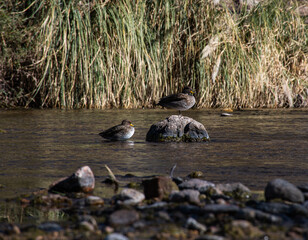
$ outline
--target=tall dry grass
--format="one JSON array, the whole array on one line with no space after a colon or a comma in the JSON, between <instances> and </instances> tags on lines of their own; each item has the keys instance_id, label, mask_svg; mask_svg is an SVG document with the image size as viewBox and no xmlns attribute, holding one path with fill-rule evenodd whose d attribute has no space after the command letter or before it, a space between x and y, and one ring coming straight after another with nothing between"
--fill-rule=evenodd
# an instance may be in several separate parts
<instances>
[{"instance_id":1,"label":"tall dry grass","mask_svg":"<svg viewBox=\"0 0 308 240\"><path fill-rule=\"evenodd\" d=\"M113 107L135 108L140 107L151 107L161 96L178 91L186 84L196 88L197 107L276 107L293 106L301 95L303 101L307 99L308 73L308 31L303 19L298 15L296 2L290 3L283 0L268 0L250 9L246 6L227 5L223 2L219 5L207 0L160 0L156 1L124 0L112 1L94 0L66 1L44 0L35 13L41 16L42 20L37 33L36 66L42 73L29 102L33 101L34 97L40 96L42 106L77 108L82 107L106 108Z\"/></svg>"}]
</instances>

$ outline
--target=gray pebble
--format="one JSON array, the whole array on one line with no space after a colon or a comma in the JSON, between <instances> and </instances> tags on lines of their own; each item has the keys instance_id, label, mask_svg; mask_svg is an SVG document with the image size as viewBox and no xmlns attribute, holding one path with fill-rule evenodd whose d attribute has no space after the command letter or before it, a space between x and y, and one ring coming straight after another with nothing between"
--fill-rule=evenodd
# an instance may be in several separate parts
<instances>
[{"instance_id":1,"label":"gray pebble","mask_svg":"<svg viewBox=\"0 0 308 240\"><path fill-rule=\"evenodd\" d=\"M206 226L200 223L193 218L191 217L189 217L186 222L186 228L197 230L201 233L205 232L207 230Z\"/></svg>"},{"instance_id":2,"label":"gray pebble","mask_svg":"<svg viewBox=\"0 0 308 240\"><path fill-rule=\"evenodd\" d=\"M112 233L108 235L105 239L106 240L129 240L127 237L119 233Z\"/></svg>"}]
</instances>

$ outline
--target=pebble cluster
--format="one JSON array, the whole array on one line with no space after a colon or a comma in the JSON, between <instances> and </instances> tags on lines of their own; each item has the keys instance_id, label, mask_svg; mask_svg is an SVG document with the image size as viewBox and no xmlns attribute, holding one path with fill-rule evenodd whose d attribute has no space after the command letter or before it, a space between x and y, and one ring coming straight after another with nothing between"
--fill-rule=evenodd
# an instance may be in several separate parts
<instances>
[{"instance_id":1,"label":"pebble cluster","mask_svg":"<svg viewBox=\"0 0 308 240\"><path fill-rule=\"evenodd\" d=\"M184 178L164 176L158 176L139 178L132 176L126 177L134 181L119 188L113 197L96 196L92 195L95 185L94 176L90 168L86 166L79 169L73 175L55 182L50 188L18 199L19 204L23 204L24 208L33 207L40 209L44 208L61 210L66 215L66 220L60 221L52 221L29 225L30 224L0 223L0 239L98 239L115 240L138 239L188 239L211 240L244 239L289 239L308 240L308 183L297 186L283 179L275 179L269 182L262 193L253 192L247 187L240 183L217 184L204 180L201 171ZM119 183L111 179L112 186L118 187ZM107 184L105 180L103 184Z\"/></svg>"}]
</instances>

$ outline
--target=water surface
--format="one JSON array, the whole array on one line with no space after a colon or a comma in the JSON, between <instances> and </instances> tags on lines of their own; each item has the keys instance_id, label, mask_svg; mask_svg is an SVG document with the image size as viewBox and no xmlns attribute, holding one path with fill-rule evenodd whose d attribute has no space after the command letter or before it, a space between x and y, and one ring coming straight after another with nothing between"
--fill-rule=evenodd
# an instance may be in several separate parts
<instances>
[{"instance_id":1,"label":"water surface","mask_svg":"<svg viewBox=\"0 0 308 240\"><path fill-rule=\"evenodd\" d=\"M71 175L78 168L85 165L91 166L96 178L96 186L99 187L103 178L108 175L104 165L108 165L116 175L124 175L130 173L140 176L145 176L155 174L168 174L173 165L178 164L174 174L178 176L185 176L193 171L199 170L203 172L206 180L216 183L227 182L241 182L254 190L262 190L268 181L278 177L288 180L295 184L307 182L308 164L308 110L248 110L236 112L230 117L220 117L221 110L191 110L184 112L185 116L191 117L205 125L211 138L211 143L150 143L145 141L146 134L152 124L178 112L159 109L139 110L24 110L0 110L0 185L5 186L0 189L0 199L11 197L48 187L51 183L59 178ZM102 130L120 123L124 118L132 121L136 128L135 134L130 141L122 142L113 142L105 141L97 134Z\"/></svg>"}]
</instances>

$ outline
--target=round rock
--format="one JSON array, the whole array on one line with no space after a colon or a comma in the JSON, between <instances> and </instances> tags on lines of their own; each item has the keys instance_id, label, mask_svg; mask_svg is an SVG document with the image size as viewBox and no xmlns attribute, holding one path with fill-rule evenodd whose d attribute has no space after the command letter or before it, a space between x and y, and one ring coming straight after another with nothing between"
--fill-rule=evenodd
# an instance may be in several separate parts
<instances>
[{"instance_id":1,"label":"round rock","mask_svg":"<svg viewBox=\"0 0 308 240\"><path fill-rule=\"evenodd\" d=\"M268 183L265 189L265 197L267 201L269 201L273 199L281 199L297 203L303 203L304 201L304 196L302 192L294 185L287 181L282 179L275 179Z\"/></svg>"},{"instance_id":2,"label":"round rock","mask_svg":"<svg viewBox=\"0 0 308 240\"><path fill-rule=\"evenodd\" d=\"M119 233L112 233L108 235L105 239L106 240L129 240L127 237Z\"/></svg>"},{"instance_id":3,"label":"round rock","mask_svg":"<svg viewBox=\"0 0 308 240\"><path fill-rule=\"evenodd\" d=\"M198 204L200 203L199 196L200 195L199 191L191 189L184 189L186 190L179 191L175 191L171 193L169 197L170 201L175 202L184 202L186 201L190 203Z\"/></svg>"},{"instance_id":4,"label":"round rock","mask_svg":"<svg viewBox=\"0 0 308 240\"><path fill-rule=\"evenodd\" d=\"M192 142L209 141L209 136L203 124L202 124L191 118L179 115L171 115L171 116L162 121L152 125L148 132L146 136L146 141L157 142Z\"/></svg>"},{"instance_id":5,"label":"round rock","mask_svg":"<svg viewBox=\"0 0 308 240\"><path fill-rule=\"evenodd\" d=\"M85 201L86 205L102 205L104 204L104 200L101 198L97 196L89 196L87 197L86 197Z\"/></svg>"},{"instance_id":6,"label":"round rock","mask_svg":"<svg viewBox=\"0 0 308 240\"><path fill-rule=\"evenodd\" d=\"M145 195L142 193L134 189L128 188L124 188L121 192L119 196L118 195L119 201L119 203L121 203L125 205L137 204L145 199Z\"/></svg>"},{"instance_id":7,"label":"round rock","mask_svg":"<svg viewBox=\"0 0 308 240\"><path fill-rule=\"evenodd\" d=\"M138 212L134 210L130 210L122 209L123 210L118 210L112 213L109 218L109 223L114 226L124 225L128 225L133 223L139 220L139 214Z\"/></svg>"}]
</instances>

